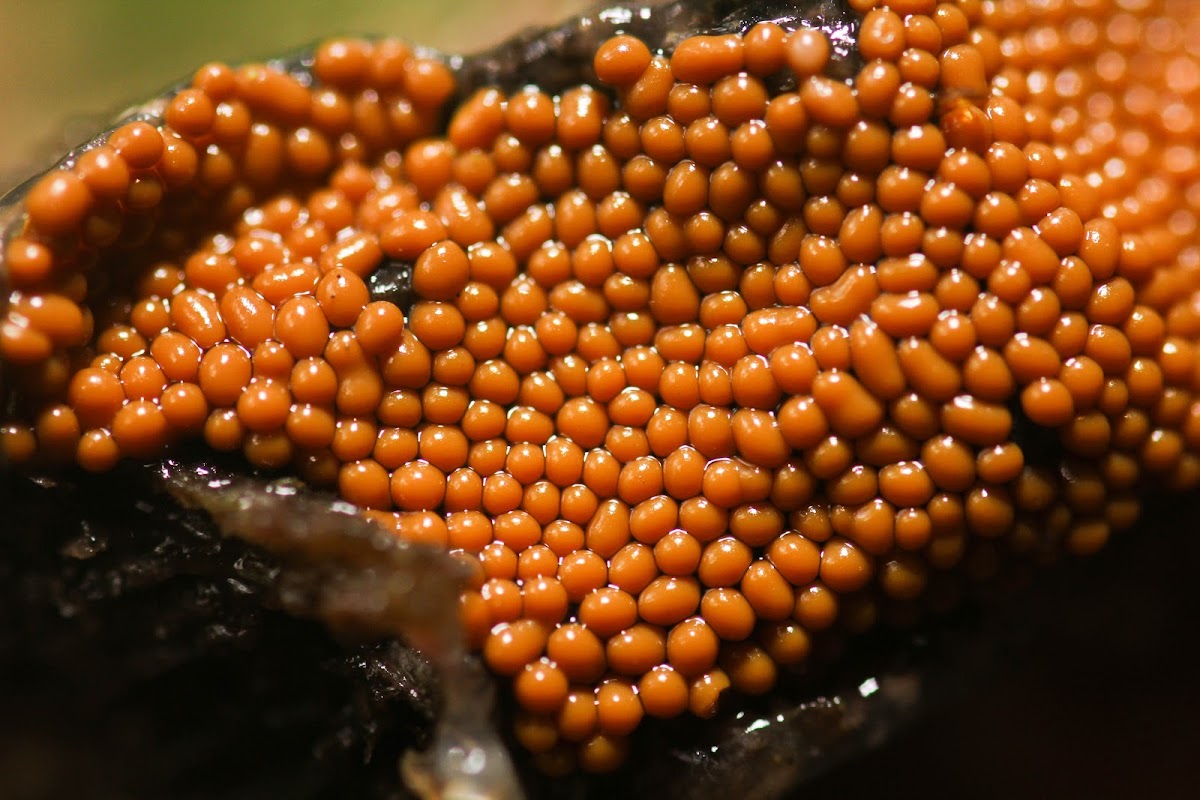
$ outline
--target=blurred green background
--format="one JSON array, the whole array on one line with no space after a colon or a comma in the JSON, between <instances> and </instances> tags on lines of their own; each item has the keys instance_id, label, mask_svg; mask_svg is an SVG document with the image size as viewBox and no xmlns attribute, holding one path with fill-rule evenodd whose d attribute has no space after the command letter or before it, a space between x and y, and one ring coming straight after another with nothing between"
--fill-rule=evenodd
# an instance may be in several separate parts
<instances>
[{"instance_id":1,"label":"blurred green background","mask_svg":"<svg viewBox=\"0 0 1200 800\"><path fill-rule=\"evenodd\" d=\"M274 56L335 34L360 33L393 35L450 52L465 52L492 44L525 26L550 24L595 4L595 0L449 0L214 0L183 2L172 0L0 0L0 194L23 180L55 155L97 131L112 114L187 75L211 59L236 62Z\"/></svg>"}]
</instances>

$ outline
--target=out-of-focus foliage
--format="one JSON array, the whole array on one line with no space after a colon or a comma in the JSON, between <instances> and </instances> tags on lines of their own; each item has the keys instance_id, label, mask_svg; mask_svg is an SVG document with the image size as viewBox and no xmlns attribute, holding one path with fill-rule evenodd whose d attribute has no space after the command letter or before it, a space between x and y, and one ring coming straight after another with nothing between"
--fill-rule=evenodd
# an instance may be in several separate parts
<instances>
[{"instance_id":1,"label":"out-of-focus foliage","mask_svg":"<svg viewBox=\"0 0 1200 800\"><path fill-rule=\"evenodd\" d=\"M277 55L331 35L361 33L394 35L451 52L463 52L491 44L524 26L550 23L593 4L590 0L522 0L501 4L488 0L373 0L208 0L202 3L173 0L0 0L0 194L30 175L49 157L92 135L109 115L184 76L208 60L242 61Z\"/></svg>"}]
</instances>

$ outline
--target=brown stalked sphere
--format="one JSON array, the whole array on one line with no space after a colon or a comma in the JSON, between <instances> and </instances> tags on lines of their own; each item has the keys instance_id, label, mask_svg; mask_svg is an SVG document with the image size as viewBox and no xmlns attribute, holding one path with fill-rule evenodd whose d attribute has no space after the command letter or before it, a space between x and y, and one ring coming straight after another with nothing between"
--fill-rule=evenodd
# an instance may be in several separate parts
<instances>
[{"instance_id":1,"label":"brown stalked sphere","mask_svg":"<svg viewBox=\"0 0 1200 800\"><path fill-rule=\"evenodd\" d=\"M108 469L121 458L152 458L188 438L335 489L396 535L449 548L480 565L461 602L469 640L514 690L518 738L553 770L615 768L644 716L712 715L723 691L760 694L808 656L818 631L868 627L887 602L912 602L986 538L1014 554L1090 553L1136 518L1141 483L1186 490L1200 483L1200 62L1186 40L1200 18L1191 0L1024 2L850 0L862 19L857 76L830 78L836 54L822 31L758 23L743 33L692 37L662 55L628 34L604 42L594 56L599 84L547 94L481 88L437 126L455 89L453 71L397 42L329 41L317 51L312 88L266 66L206 66L167 104L163 123L130 122L73 164L45 175L25 197L26 224L4 246L9 294L0 340L17 410L0 431L9 463ZM403 308L372 290L372 273L399 264L410 267L413 301Z\"/></svg>"}]
</instances>

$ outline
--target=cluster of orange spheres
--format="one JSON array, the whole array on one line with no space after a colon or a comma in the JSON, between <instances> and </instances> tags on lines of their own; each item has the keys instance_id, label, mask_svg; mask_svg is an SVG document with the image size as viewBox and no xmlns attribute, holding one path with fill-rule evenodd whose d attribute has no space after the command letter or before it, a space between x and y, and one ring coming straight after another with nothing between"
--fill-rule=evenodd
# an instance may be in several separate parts
<instances>
[{"instance_id":1,"label":"cluster of orange spheres","mask_svg":"<svg viewBox=\"0 0 1200 800\"><path fill-rule=\"evenodd\" d=\"M457 87L451 70L395 41L331 41L318 48L310 82L265 66L207 66L166 105L161 124L134 122L35 185L24 200L25 225L5 242L3 267L11 290L0 330L0 351L14 395L0 441L8 463L109 469L123 457L151 458L185 437L332 488L398 536L450 548L474 569L460 606L469 637L494 671L513 680L517 737L549 771L614 768L644 717L711 716L724 690L761 694L809 657L815 632L871 625L879 598L910 603L978 546L1046 558L1059 551L1092 552L1139 514L1138 488L1147 483L1183 490L1200 485L1200 64L1194 48L1200 16L1190 0L848 0L862 18L856 45L862 66L849 81L831 78L832 45L820 29L762 22L739 34L693 36L665 54L620 34L595 52L597 84L562 91L480 89L443 117ZM373 293L371 275L390 263L411 264L411 308Z\"/></svg>"}]
</instances>

